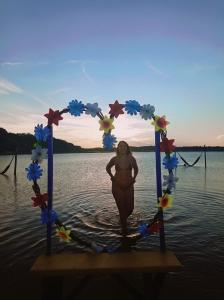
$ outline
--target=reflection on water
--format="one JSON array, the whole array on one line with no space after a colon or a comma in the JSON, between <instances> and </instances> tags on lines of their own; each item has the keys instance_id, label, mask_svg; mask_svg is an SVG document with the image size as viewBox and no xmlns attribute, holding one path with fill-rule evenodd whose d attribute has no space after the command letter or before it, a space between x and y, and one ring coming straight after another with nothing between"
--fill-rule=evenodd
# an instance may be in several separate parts
<instances>
[{"instance_id":1,"label":"reflection on water","mask_svg":"<svg viewBox=\"0 0 224 300\"><path fill-rule=\"evenodd\" d=\"M135 187L135 211L129 219L129 226L128 238L123 238L121 234L117 208L111 193L111 182L105 170L106 165L113 154L78 154L54 155L54 208L63 222L72 229L77 239L74 243L68 244L60 243L56 237L52 239L54 252L67 251L88 251L89 242L94 242L102 246L106 245L121 250L159 248L159 237L155 235L139 239L138 226L140 222L150 222L157 210L154 160L154 153L134 153L140 170ZM224 172L224 153L208 153L207 154L207 167L205 171L203 159L194 167L185 167L181 165L174 171L179 178L174 194L174 204L172 208L165 211L165 228L167 248L177 253L185 267L181 278L198 284L197 288L205 289L207 281L210 280L210 285L218 283L214 281L224 269L224 242L223 238L224 226L222 219L224 212L224 188L223 184ZM13 176L13 170L9 170L8 175L0 175L0 212L1 216L0 229L1 265L2 269L26 264L30 267L35 257L45 252L45 228L40 221L40 209L32 207L31 198L33 194L31 183L26 180L25 168L30 162L30 156L21 154L18 158L17 178ZM42 165L45 172L39 183L42 193L46 192L47 186L46 161ZM189 161L193 161L198 153L185 153L184 157ZM0 157L0 170L5 164L5 157ZM217 286L216 291L220 291Z\"/></svg>"}]
</instances>

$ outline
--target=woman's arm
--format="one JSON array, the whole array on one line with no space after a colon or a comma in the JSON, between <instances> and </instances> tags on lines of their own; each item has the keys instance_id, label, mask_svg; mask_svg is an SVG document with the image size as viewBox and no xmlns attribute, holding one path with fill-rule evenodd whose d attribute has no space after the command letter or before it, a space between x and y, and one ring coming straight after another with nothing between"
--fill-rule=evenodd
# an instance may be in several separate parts
<instances>
[{"instance_id":1,"label":"woman's arm","mask_svg":"<svg viewBox=\"0 0 224 300\"><path fill-rule=\"evenodd\" d=\"M133 179L135 180L136 176L137 178L138 170L138 166L135 158L133 156L132 158L132 166L134 170L134 175Z\"/></svg>"},{"instance_id":2,"label":"woman's arm","mask_svg":"<svg viewBox=\"0 0 224 300\"><path fill-rule=\"evenodd\" d=\"M112 180L114 176L113 175L111 171L111 169L115 164L115 157L113 157L109 162L106 167L106 170L107 172L111 178Z\"/></svg>"}]
</instances>

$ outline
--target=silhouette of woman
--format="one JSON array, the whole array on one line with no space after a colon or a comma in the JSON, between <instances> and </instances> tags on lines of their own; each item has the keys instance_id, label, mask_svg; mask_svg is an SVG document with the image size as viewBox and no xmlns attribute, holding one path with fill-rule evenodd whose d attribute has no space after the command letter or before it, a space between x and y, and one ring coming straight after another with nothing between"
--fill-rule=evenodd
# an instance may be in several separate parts
<instances>
[{"instance_id":1,"label":"silhouette of woman","mask_svg":"<svg viewBox=\"0 0 224 300\"><path fill-rule=\"evenodd\" d=\"M118 208L122 230L122 232L125 236L127 229L127 218L132 214L134 207L134 185L136 177L138 173L138 167L135 159L132 155L128 144L124 141L120 141L118 144L116 153L117 155L110 160L106 167L106 172L110 175L112 182L112 193L116 202ZM112 174L111 169L114 165L116 170L115 175ZM134 176L132 176L132 168L134 171Z\"/></svg>"}]
</instances>

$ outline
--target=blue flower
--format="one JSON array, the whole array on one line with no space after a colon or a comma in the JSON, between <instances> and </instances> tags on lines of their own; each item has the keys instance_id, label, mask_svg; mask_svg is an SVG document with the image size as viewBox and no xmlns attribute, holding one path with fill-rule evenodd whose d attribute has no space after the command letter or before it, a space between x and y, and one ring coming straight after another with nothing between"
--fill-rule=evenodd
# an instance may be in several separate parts
<instances>
[{"instance_id":1,"label":"blue flower","mask_svg":"<svg viewBox=\"0 0 224 300\"><path fill-rule=\"evenodd\" d=\"M38 142L39 141L47 141L48 137L50 133L50 129L46 126L47 127L43 127L43 124L39 125L39 124L35 127L34 132L34 134Z\"/></svg>"},{"instance_id":2,"label":"blue flower","mask_svg":"<svg viewBox=\"0 0 224 300\"><path fill-rule=\"evenodd\" d=\"M125 102L125 112L126 110L128 114L133 115L137 115L137 112L140 112L141 107L139 103L135 100L129 100Z\"/></svg>"},{"instance_id":3,"label":"blue flower","mask_svg":"<svg viewBox=\"0 0 224 300\"><path fill-rule=\"evenodd\" d=\"M149 229L147 224L141 224L138 226L138 230L140 234L144 236L149 234Z\"/></svg>"},{"instance_id":4,"label":"blue flower","mask_svg":"<svg viewBox=\"0 0 224 300\"><path fill-rule=\"evenodd\" d=\"M118 248L119 247L111 246L106 246L106 252L109 253L113 253L117 252Z\"/></svg>"},{"instance_id":5,"label":"blue flower","mask_svg":"<svg viewBox=\"0 0 224 300\"><path fill-rule=\"evenodd\" d=\"M42 210L41 213L41 220L42 224L53 223L58 219L58 215L57 214L54 210L50 210L48 215L48 209L46 208Z\"/></svg>"},{"instance_id":6,"label":"blue flower","mask_svg":"<svg viewBox=\"0 0 224 300\"><path fill-rule=\"evenodd\" d=\"M163 164L166 170L167 168L169 171L177 167L178 163L179 163L178 158L174 155L169 157L167 156L165 156L163 160Z\"/></svg>"},{"instance_id":7,"label":"blue flower","mask_svg":"<svg viewBox=\"0 0 224 300\"><path fill-rule=\"evenodd\" d=\"M97 253L99 253L103 252L104 249L105 248L97 244L93 241L92 240L91 245L92 249Z\"/></svg>"},{"instance_id":8,"label":"blue flower","mask_svg":"<svg viewBox=\"0 0 224 300\"><path fill-rule=\"evenodd\" d=\"M71 100L73 101L69 102L69 104L67 108L68 108L70 113L72 114L70 115L79 116L83 113L83 112L85 108L84 104L80 101L76 100Z\"/></svg>"},{"instance_id":9,"label":"blue flower","mask_svg":"<svg viewBox=\"0 0 224 300\"><path fill-rule=\"evenodd\" d=\"M94 104L87 103L86 106L86 114L90 114L93 118L94 117L98 114L97 113L101 112L101 110L98 106L98 103L94 103Z\"/></svg>"},{"instance_id":10,"label":"blue flower","mask_svg":"<svg viewBox=\"0 0 224 300\"><path fill-rule=\"evenodd\" d=\"M117 141L116 137L115 136L110 134L109 132L108 134L104 134L103 137L103 147L108 150L111 150Z\"/></svg>"},{"instance_id":11,"label":"blue flower","mask_svg":"<svg viewBox=\"0 0 224 300\"><path fill-rule=\"evenodd\" d=\"M39 179L42 175L43 169L41 169L39 165L35 163L31 163L27 169L26 167L27 175L27 179L30 181Z\"/></svg>"},{"instance_id":12,"label":"blue flower","mask_svg":"<svg viewBox=\"0 0 224 300\"><path fill-rule=\"evenodd\" d=\"M155 107L150 105L149 103L148 105L144 105L141 107L140 114L144 120L146 120L151 119L155 111Z\"/></svg>"}]
</instances>

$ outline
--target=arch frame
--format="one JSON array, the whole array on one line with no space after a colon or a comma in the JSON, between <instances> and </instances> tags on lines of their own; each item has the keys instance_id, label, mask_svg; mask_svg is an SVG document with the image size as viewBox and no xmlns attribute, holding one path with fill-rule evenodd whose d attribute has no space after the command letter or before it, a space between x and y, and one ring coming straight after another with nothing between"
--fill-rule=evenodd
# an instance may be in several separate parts
<instances>
[{"instance_id":1,"label":"arch frame","mask_svg":"<svg viewBox=\"0 0 224 300\"><path fill-rule=\"evenodd\" d=\"M160 242L160 249L163 253L166 249L163 209L172 205L168 205L171 198L171 190L175 185L176 177L173 178L173 174L172 170L177 166L178 162L176 155L172 157L170 155L173 151L175 147L173 144L174 140L168 140L166 127L169 123L164 116L160 117L154 115L154 111L148 114L152 117L145 118L145 111L141 108L153 107L149 105L140 106L140 113L143 119L154 119L152 123L155 127L155 150L156 172L156 186L158 210L157 214L156 214L152 223L148 225L143 224L143 225L140 229L140 234L144 235L151 231L153 233L152 227L155 227L154 232L159 232ZM47 230L46 231L46 254L51 256L52 250L52 245L51 241L52 231L52 224L55 223L59 228L63 226L64 230L59 236L65 235L68 241L72 239L72 234L59 219L55 211L53 211L53 123L58 126L58 122L63 119L62 114L70 112L72 114L76 116L80 116L80 108L84 111L88 104L86 106L76 100L75 99L76 108L75 113L71 111L71 103L74 104L74 99L69 104L69 106L61 111L49 109L49 113L45 114L48 119L48 123L46 127L43 128L43 124L35 126L35 136L37 137L38 126L45 130L47 138L45 140L47 143L48 177L47 205L43 202L38 205L45 213L44 217ZM130 107L130 104L128 108L128 103L136 101L132 100L126 101L125 104L119 104L117 99L114 104L110 104L110 118L111 120L120 115L123 107L127 112ZM166 156L165 155L166 162L163 161L165 168L168 169L169 175L168 176L172 179L168 184L166 189L162 191L161 164L161 152L165 152ZM43 196L40 192L40 189L37 183L38 178L33 177L33 189L37 198ZM100 109L94 116L99 116L102 127L102 120L106 120ZM110 135L111 131L114 127L109 129L106 134ZM38 165L38 161L33 159L33 164ZM41 145L37 139L36 148ZM30 175L29 168L25 168L28 172L27 177ZM117 139L113 137L113 142ZM96 107L96 103L92 104ZM44 136L43 132L40 133ZM105 137L105 132L103 138Z\"/></svg>"}]
</instances>

